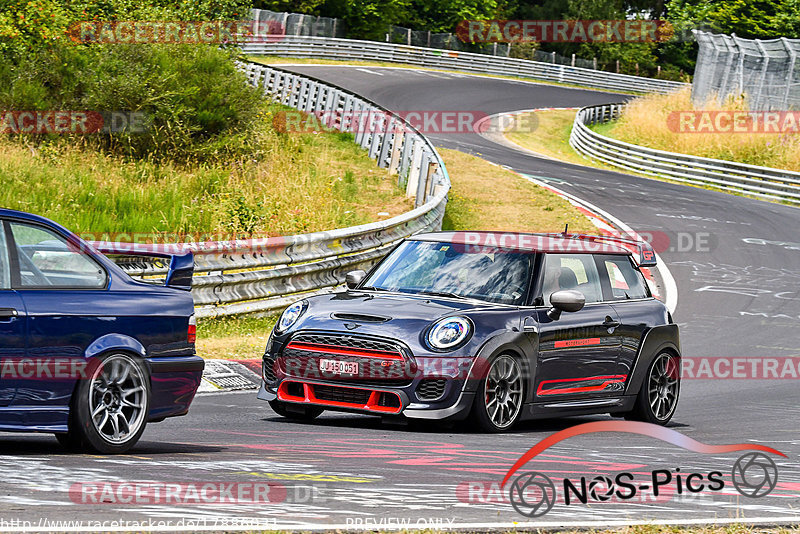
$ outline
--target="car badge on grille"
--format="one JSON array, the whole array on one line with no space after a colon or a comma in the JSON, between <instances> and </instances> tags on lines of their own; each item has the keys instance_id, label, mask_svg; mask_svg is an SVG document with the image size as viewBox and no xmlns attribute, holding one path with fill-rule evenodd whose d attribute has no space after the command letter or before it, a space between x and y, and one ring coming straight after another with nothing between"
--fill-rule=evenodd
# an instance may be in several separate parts
<instances>
[{"instance_id":1,"label":"car badge on grille","mask_svg":"<svg viewBox=\"0 0 800 534\"><path fill-rule=\"evenodd\" d=\"M360 325L356 323L351 323L345 322L344 325L348 330L353 330L359 327L360 327Z\"/></svg>"}]
</instances>

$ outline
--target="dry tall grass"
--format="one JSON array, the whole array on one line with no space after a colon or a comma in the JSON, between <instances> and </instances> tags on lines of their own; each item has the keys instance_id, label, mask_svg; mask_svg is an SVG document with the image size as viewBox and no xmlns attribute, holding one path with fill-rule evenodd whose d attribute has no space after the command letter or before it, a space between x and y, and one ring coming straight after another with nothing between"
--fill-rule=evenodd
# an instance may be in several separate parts
<instances>
[{"instance_id":1,"label":"dry tall grass","mask_svg":"<svg viewBox=\"0 0 800 534\"><path fill-rule=\"evenodd\" d=\"M730 99L721 105L710 103L697 107L692 104L689 89L667 95L649 95L632 100L621 118L616 124L600 131L617 139L631 143L662 150L765 166L800 171L800 133L680 133L669 128L670 113L701 109L706 110L747 111L746 102L742 99Z\"/></svg>"},{"instance_id":2,"label":"dry tall grass","mask_svg":"<svg viewBox=\"0 0 800 534\"><path fill-rule=\"evenodd\" d=\"M377 167L364 150L344 134L280 134L266 130L259 145L265 154L256 160L187 167L143 161L127 161L65 142L34 146L22 140L0 139L0 206L46 215L80 234L113 232L154 234L170 242L177 236L266 234L281 235L325 230L381 220L407 211L413 207L397 186L397 178Z\"/></svg>"}]
</instances>

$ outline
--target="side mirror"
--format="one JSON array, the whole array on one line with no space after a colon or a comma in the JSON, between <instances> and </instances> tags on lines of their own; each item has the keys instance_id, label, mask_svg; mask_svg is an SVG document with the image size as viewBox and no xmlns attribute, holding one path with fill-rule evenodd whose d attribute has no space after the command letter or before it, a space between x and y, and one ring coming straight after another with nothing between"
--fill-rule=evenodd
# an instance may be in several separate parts
<instances>
[{"instance_id":1,"label":"side mirror","mask_svg":"<svg viewBox=\"0 0 800 534\"><path fill-rule=\"evenodd\" d=\"M547 315L554 321L559 319L562 312L576 312L582 309L585 304L585 297L580 291L574 290L560 290L551 294L550 299L552 307L548 310Z\"/></svg>"},{"instance_id":2,"label":"side mirror","mask_svg":"<svg viewBox=\"0 0 800 534\"><path fill-rule=\"evenodd\" d=\"M356 270L346 273L346 284L349 289L353 289L357 287L363 280L366 276L366 272L363 270Z\"/></svg>"}]
</instances>

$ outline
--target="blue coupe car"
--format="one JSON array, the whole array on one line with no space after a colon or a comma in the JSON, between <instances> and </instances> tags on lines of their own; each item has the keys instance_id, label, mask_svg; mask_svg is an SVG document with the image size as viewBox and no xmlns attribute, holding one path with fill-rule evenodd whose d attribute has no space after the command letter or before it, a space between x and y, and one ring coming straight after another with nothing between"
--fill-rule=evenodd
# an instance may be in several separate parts
<instances>
[{"instance_id":1,"label":"blue coupe car","mask_svg":"<svg viewBox=\"0 0 800 534\"><path fill-rule=\"evenodd\" d=\"M160 285L134 280L114 262L67 229L42 217L0 208L0 408L0 430L50 432L66 447L88 449L104 453L121 453L131 448L139 439L148 423L186 414L200 382L204 363L195 353L195 329L193 300L190 291L193 263L192 253L172 255L153 251L144 251L145 256L161 256L169 262L168 273ZM132 256L142 252L101 248L105 252Z\"/></svg>"}]
</instances>

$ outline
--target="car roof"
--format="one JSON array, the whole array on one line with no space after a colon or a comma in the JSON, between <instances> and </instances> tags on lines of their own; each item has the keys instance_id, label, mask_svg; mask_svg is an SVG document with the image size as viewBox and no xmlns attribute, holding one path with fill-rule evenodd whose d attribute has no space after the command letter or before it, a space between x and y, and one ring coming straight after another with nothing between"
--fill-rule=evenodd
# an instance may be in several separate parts
<instances>
[{"instance_id":1,"label":"car roof","mask_svg":"<svg viewBox=\"0 0 800 534\"><path fill-rule=\"evenodd\" d=\"M492 249L498 248L512 251L527 252L562 253L593 253L631 255L631 251L617 244L602 241L605 236L594 236L579 234L547 234L485 231L447 231L418 234L411 236L409 240L457 244L472 247L479 252L481 248ZM615 239L610 236L606 239Z\"/></svg>"}]
</instances>

